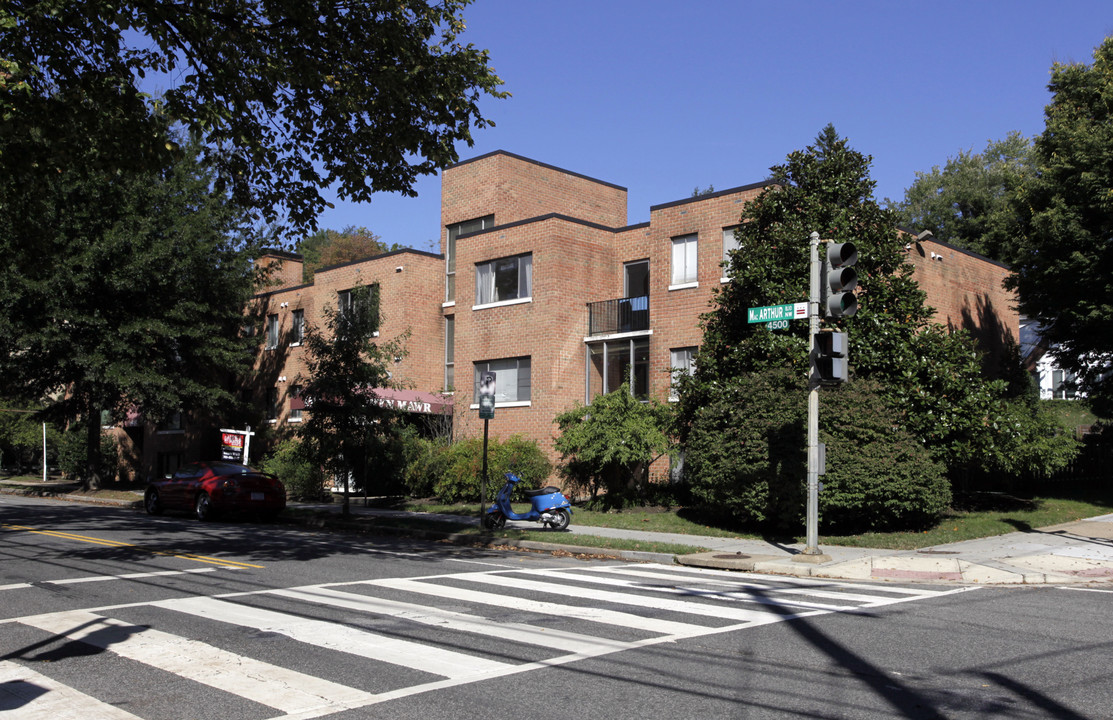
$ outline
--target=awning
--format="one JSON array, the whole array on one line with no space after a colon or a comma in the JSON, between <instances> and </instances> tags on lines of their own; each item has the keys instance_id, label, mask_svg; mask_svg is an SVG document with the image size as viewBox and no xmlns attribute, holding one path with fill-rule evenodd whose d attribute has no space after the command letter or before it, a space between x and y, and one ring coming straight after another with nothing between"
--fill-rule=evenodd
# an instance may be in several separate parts
<instances>
[{"instance_id":1,"label":"awning","mask_svg":"<svg viewBox=\"0 0 1113 720\"><path fill-rule=\"evenodd\" d=\"M375 388L371 392L376 401L380 405L397 411L440 415L453 413L453 397L435 393L412 390L381 388ZM301 410L307 408L304 400L299 397L293 397L290 401L291 410Z\"/></svg>"}]
</instances>

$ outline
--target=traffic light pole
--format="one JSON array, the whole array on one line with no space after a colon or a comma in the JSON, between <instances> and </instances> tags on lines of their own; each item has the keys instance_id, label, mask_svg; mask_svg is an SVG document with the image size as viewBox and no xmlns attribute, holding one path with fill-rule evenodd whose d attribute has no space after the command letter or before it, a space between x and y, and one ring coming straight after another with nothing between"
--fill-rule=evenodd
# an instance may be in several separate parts
<instances>
[{"instance_id":1,"label":"traffic light pole","mask_svg":"<svg viewBox=\"0 0 1113 720\"><path fill-rule=\"evenodd\" d=\"M808 409L807 426L807 479L806 534L806 547L801 553L793 557L794 561L816 563L829 561L830 557L822 553L818 546L819 443L818 439L819 379L813 368L816 351L816 335L819 331L819 318L821 270L819 255L819 232L811 232L810 237L810 280L808 310L809 334Z\"/></svg>"}]
</instances>

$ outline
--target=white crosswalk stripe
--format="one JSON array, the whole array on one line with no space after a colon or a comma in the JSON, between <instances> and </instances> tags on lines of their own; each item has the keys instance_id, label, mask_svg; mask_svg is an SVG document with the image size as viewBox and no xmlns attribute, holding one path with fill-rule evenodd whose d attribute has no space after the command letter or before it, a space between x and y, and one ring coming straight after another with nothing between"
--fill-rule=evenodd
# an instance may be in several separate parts
<instances>
[{"instance_id":1,"label":"white crosswalk stripe","mask_svg":"<svg viewBox=\"0 0 1113 720\"><path fill-rule=\"evenodd\" d=\"M397 639L344 626L326 621L308 619L205 597L156 602L154 606L191 614L211 620L284 635L300 642L451 678L475 676L493 673L505 669L504 663Z\"/></svg>"},{"instance_id":2,"label":"white crosswalk stripe","mask_svg":"<svg viewBox=\"0 0 1113 720\"><path fill-rule=\"evenodd\" d=\"M216 648L206 644L151 629L80 611L74 611L22 618L21 622L61 637L83 642L145 664L234 694L287 713L292 713L327 707L338 709L359 706L374 698L370 694Z\"/></svg>"},{"instance_id":3,"label":"white crosswalk stripe","mask_svg":"<svg viewBox=\"0 0 1113 720\"><path fill-rule=\"evenodd\" d=\"M141 720L137 716L75 690L44 675L10 661L0 659L0 713L17 712L22 720L87 720L94 718L101 720Z\"/></svg>"},{"instance_id":4,"label":"white crosswalk stripe","mask_svg":"<svg viewBox=\"0 0 1113 720\"><path fill-rule=\"evenodd\" d=\"M50 634L54 640L77 641L275 710L283 718L311 718L436 689L568 663L634 648L808 616L909 601L965 590L929 588L918 589L744 575L719 571L644 565L597 565L555 570L505 569L412 578L393 578L159 600L116 607L184 615L199 624L198 635L222 637L230 626L267 632L292 645L282 656L297 668L298 648L310 646L398 667L412 682L373 693L163 631L113 618L113 607L20 617L12 621ZM50 665L36 664L34 671L17 660L0 661L0 718L10 708L27 720L65 720L69 718L136 720L135 716L47 676ZM531 649L493 659L457 640L451 648L438 646L438 633L423 638L416 629L402 637L386 629L429 627L474 636L492 645L512 644ZM252 598L267 599L282 609L263 608ZM376 623L374 632L361 628L360 616ZM345 623L331 619L341 611L348 614Z\"/></svg>"}]
</instances>

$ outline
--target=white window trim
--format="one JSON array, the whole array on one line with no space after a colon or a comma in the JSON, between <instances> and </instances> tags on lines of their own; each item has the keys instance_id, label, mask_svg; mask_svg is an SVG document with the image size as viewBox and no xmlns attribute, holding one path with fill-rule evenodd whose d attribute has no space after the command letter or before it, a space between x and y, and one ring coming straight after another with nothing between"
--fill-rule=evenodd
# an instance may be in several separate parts
<instances>
[{"instance_id":1,"label":"white window trim","mask_svg":"<svg viewBox=\"0 0 1113 720\"><path fill-rule=\"evenodd\" d=\"M530 295L529 297L500 301L478 305L473 305L471 310L479 310L497 307L514 305L519 304L531 303L533 298Z\"/></svg>"},{"instance_id":2,"label":"white window trim","mask_svg":"<svg viewBox=\"0 0 1113 720\"><path fill-rule=\"evenodd\" d=\"M456 307L455 306L457 301L453 300L451 301L447 301L442 303L442 308Z\"/></svg>"},{"instance_id":3,"label":"white window trim","mask_svg":"<svg viewBox=\"0 0 1113 720\"><path fill-rule=\"evenodd\" d=\"M496 402L494 407L499 408L530 407L532 406L532 401L511 401L509 402ZM471 404L469 409L479 409L479 404Z\"/></svg>"},{"instance_id":4,"label":"white window trim","mask_svg":"<svg viewBox=\"0 0 1113 720\"><path fill-rule=\"evenodd\" d=\"M699 287L699 281L685 283L673 285L668 286L668 290L672 291Z\"/></svg>"},{"instance_id":5,"label":"white window trim","mask_svg":"<svg viewBox=\"0 0 1113 720\"><path fill-rule=\"evenodd\" d=\"M591 344L600 342L642 337L647 337L653 335L653 329L648 330L628 332L629 333L621 333L606 335L601 335L587 336L583 338L584 344Z\"/></svg>"}]
</instances>

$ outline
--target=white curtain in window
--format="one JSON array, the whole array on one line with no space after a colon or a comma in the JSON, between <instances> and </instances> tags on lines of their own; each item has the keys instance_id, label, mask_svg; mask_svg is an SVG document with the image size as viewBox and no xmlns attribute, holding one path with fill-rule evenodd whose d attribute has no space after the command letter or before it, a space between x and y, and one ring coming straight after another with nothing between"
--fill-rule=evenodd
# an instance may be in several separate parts
<instances>
[{"instance_id":1,"label":"white curtain in window","mask_svg":"<svg viewBox=\"0 0 1113 720\"><path fill-rule=\"evenodd\" d=\"M697 244L695 235L691 235L673 239L672 256L672 284L682 284L696 281L696 268Z\"/></svg>"},{"instance_id":2,"label":"white curtain in window","mask_svg":"<svg viewBox=\"0 0 1113 720\"><path fill-rule=\"evenodd\" d=\"M727 263L730 259L729 254L732 250L737 250L739 246L735 234L736 227L723 228L723 261Z\"/></svg>"},{"instance_id":3,"label":"white curtain in window","mask_svg":"<svg viewBox=\"0 0 1113 720\"><path fill-rule=\"evenodd\" d=\"M532 255L529 254L519 257L519 289L518 298L532 297Z\"/></svg>"},{"instance_id":4,"label":"white curtain in window","mask_svg":"<svg viewBox=\"0 0 1113 720\"><path fill-rule=\"evenodd\" d=\"M484 263L477 266L476 273L476 304L484 304L493 302L495 295L495 275L493 263Z\"/></svg>"}]
</instances>

